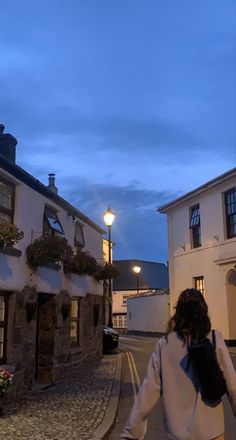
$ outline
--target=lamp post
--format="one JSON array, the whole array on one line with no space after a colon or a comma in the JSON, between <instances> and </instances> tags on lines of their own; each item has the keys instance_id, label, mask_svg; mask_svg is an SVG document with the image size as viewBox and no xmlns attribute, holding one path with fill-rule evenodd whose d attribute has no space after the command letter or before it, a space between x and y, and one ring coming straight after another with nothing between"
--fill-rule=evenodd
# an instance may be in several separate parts
<instances>
[{"instance_id":1,"label":"lamp post","mask_svg":"<svg viewBox=\"0 0 236 440\"><path fill-rule=\"evenodd\" d=\"M141 267L137 265L133 267L133 271L136 273L137 279L137 294L139 294L139 276L141 269Z\"/></svg>"},{"instance_id":2,"label":"lamp post","mask_svg":"<svg viewBox=\"0 0 236 440\"><path fill-rule=\"evenodd\" d=\"M109 205L103 216L104 220L105 223L108 228L108 263L111 264L112 262L111 249L112 245L111 240L111 229L113 222L115 218L115 214L111 209ZM108 287L109 305L109 309L108 326L111 327L113 326L112 319L112 285L111 276L108 281L109 282Z\"/></svg>"}]
</instances>

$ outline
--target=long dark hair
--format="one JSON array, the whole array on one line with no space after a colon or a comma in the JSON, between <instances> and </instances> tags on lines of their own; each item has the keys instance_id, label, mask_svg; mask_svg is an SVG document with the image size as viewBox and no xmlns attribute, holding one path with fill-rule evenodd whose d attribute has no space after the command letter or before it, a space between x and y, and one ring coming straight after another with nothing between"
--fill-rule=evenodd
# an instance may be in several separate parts
<instances>
[{"instance_id":1,"label":"long dark hair","mask_svg":"<svg viewBox=\"0 0 236 440\"><path fill-rule=\"evenodd\" d=\"M208 315L208 307L204 298L202 294L199 290L192 288L183 291L180 295L176 306L174 315L170 319L167 325L166 333L166 337L168 340L168 336L171 332L176 331L179 337L186 343L188 337L190 337L197 341L200 341L206 338L211 329L211 323L210 319Z\"/></svg>"}]
</instances>

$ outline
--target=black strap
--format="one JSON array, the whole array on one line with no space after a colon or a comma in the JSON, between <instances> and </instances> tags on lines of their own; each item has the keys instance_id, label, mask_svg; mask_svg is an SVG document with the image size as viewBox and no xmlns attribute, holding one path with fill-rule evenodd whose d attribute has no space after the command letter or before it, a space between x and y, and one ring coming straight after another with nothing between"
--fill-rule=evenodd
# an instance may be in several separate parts
<instances>
[{"instance_id":1,"label":"black strap","mask_svg":"<svg viewBox=\"0 0 236 440\"><path fill-rule=\"evenodd\" d=\"M216 341L215 330L212 330L212 339L214 350L216 350Z\"/></svg>"}]
</instances>

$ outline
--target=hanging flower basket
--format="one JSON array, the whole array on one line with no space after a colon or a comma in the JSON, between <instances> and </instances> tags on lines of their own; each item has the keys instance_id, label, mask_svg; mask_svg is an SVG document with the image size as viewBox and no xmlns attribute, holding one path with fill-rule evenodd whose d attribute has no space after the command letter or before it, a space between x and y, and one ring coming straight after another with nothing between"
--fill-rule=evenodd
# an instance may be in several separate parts
<instances>
[{"instance_id":1,"label":"hanging flower basket","mask_svg":"<svg viewBox=\"0 0 236 440\"><path fill-rule=\"evenodd\" d=\"M87 275L92 276L96 273L97 267L97 262L95 258L87 252L82 250L79 248L77 248L75 253L67 259L64 262L64 266L63 264L65 274L74 273L74 274L83 275Z\"/></svg>"},{"instance_id":2,"label":"hanging flower basket","mask_svg":"<svg viewBox=\"0 0 236 440\"><path fill-rule=\"evenodd\" d=\"M13 374L12 374L8 371L2 368L0 368L0 416L2 415L3 411L3 403L4 394L7 392L11 385L13 380Z\"/></svg>"},{"instance_id":3,"label":"hanging flower basket","mask_svg":"<svg viewBox=\"0 0 236 440\"><path fill-rule=\"evenodd\" d=\"M72 249L65 238L63 238L56 236L47 235L43 235L28 246L26 250L27 258L28 265L34 270L38 267L48 263L57 263L62 262L67 259L72 255Z\"/></svg>"},{"instance_id":4,"label":"hanging flower basket","mask_svg":"<svg viewBox=\"0 0 236 440\"><path fill-rule=\"evenodd\" d=\"M112 263L104 263L103 265L99 265L95 274L95 278L97 281L106 280L112 278L117 278L120 274L120 272L119 267Z\"/></svg>"},{"instance_id":5,"label":"hanging flower basket","mask_svg":"<svg viewBox=\"0 0 236 440\"><path fill-rule=\"evenodd\" d=\"M0 248L3 249L7 247L12 247L19 241L24 237L24 235L23 231L19 230L18 227L10 223L3 219L0 219Z\"/></svg>"}]
</instances>

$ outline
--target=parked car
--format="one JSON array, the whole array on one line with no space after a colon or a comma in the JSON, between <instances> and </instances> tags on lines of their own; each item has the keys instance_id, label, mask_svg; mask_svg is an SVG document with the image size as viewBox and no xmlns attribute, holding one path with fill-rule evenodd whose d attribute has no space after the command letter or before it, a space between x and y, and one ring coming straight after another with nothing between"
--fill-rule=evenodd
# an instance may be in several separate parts
<instances>
[{"instance_id":1,"label":"parked car","mask_svg":"<svg viewBox=\"0 0 236 440\"><path fill-rule=\"evenodd\" d=\"M112 350L118 347L119 336L119 332L110 327L106 326L103 326L103 351Z\"/></svg>"}]
</instances>

